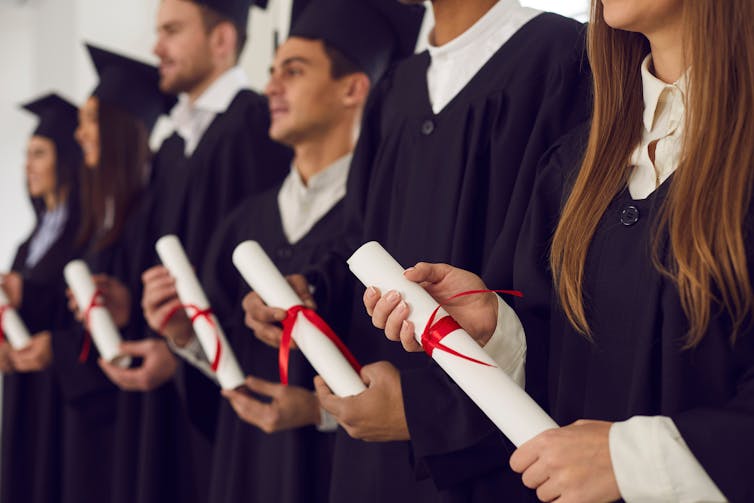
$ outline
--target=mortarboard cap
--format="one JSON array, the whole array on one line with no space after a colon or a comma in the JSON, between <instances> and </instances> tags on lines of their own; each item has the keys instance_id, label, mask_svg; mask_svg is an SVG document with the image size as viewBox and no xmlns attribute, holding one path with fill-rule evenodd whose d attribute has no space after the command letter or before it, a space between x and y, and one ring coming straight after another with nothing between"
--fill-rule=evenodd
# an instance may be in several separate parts
<instances>
[{"instance_id":1,"label":"mortarboard cap","mask_svg":"<svg viewBox=\"0 0 754 503\"><path fill-rule=\"evenodd\" d=\"M395 0L311 0L295 22L291 29L290 36L321 40L340 51L354 63L363 69L374 83L378 80L393 61L413 54L424 15L424 8L417 5L404 5Z\"/></svg>"},{"instance_id":2,"label":"mortarboard cap","mask_svg":"<svg viewBox=\"0 0 754 503\"><path fill-rule=\"evenodd\" d=\"M73 152L77 151L77 145L74 138L74 134L78 124L78 108L72 103L53 92L22 105L22 108L36 115L39 121L33 135L46 137L54 142L59 151Z\"/></svg>"},{"instance_id":3,"label":"mortarboard cap","mask_svg":"<svg viewBox=\"0 0 754 503\"><path fill-rule=\"evenodd\" d=\"M92 95L97 96L100 100L132 114L144 123L148 131L151 130L159 116L169 111L176 101L175 97L165 94L159 90L159 72L156 67L91 45L85 44L99 76L99 82Z\"/></svg>"},{"instance_id":4,"label":"mortarboard cap","mask_svg":"<svg viewBox=\"0 0 754 503\"><path fill-rule=\"evenodd\" d=\"M248 22L250 6L255 5L263 9L267 8L268 0L192 0L196 3L210 8L219 14L224 16L231 20L245 35Z\"/></svg>"}]
</instances>

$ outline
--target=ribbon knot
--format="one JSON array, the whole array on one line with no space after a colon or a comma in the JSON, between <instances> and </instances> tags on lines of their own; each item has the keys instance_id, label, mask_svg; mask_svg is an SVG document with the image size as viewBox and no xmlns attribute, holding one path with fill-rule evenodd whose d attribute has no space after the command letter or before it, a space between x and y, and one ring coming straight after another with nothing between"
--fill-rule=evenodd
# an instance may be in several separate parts
<instances>
[{"instance_id":1,"label":"ribbon knot","mask_svg":"<svg viewBox=\"0 0 754 503\"><path fill-rule=\"evenodd\" d=\"M211 364L211 370L216 373L219 366L222 353L222 341L218 327L215 321L211 307L201 308L194 304L183 304L174 307L169 311L160 325L158 330L161 334L169 322L179 310L185 310L189 316L189 320L192 325L199 319L202 318L211 326L214 332L216 345L214 358Z\"/></svg>"},{"instance_id":2,"label":"ribbon knot","mask_svg":"<svg viewBox=\"0 0 754 503\"><path fill-rule=\"evenodd\" d=\"M97 307L105 307L105 305L101 290L97 289L93 294L92 297L83 314L84 315L85 327L84 338L79 356L79 362L82 363L86 362L89 356L91 349L90 317L93 309Z\"/></svg>"},{"instance_id":3,"label":"ribbon knot","mask_svg":"<svg viewBox=\"0 0 754 503\"><path fill-rule=\"evenodd\" d=\"M524 297L520 291L508 290L473 290L458 293L445 300L434 309L425 326L421 336L421 344L425 352L431 357L435 349L437 349L469 361L486 366L495 366L473 358L463 354L443 344L442 341L447 335L462 327L450 316L446 316L436 321L435 320L440 308L448 302L461 297L486 293L496 293L512 295L518 297Z\"/></svg>"},{"instance_id":4,"label":"ribbon knot","mask_svg":"<svg viewBox=\"0 0 754 503\"><path fill-rule=\"evenodd\" d=\"M298 319L298 315L301 314L335 345L357 373L360 373L361 366L353 355L333 330L314 310L302 305L297 305L288 309L286 318L282 321L283 329L278 357L279 363L280 380L282 384L288 385L288 373L292 332Z\"/></svg>"}]
</instances>

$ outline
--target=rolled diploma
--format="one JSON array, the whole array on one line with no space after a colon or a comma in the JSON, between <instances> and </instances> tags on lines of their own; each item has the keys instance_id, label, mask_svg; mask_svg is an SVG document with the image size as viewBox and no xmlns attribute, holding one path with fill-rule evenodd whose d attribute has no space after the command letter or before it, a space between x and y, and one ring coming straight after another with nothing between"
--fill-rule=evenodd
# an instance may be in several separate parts
<instances>
[{"instance_id":1,"label":"rolled diploma","mask_svg":"<svg viewBox=\"0 0 754 503\"><path fill-rule=\"evenodd\" d=\"M126 369L131 363L131 358L120 353L121 336L119 331L112 319L108 310L104 307L96 306L91 309L89 316L89 331L93 341L103 359ZM83 312L91 302L96 290L95 284L87 264L80 260L74 260L66 265L64 269L64 276L67 284L72 291L79 308Z\"/></svg>"},{"instance_id":2,"label":"rolled diploma","mask_svg":"<svg viewBox=\"0 0 754 503\"><path fill-rule=\"evenodd\" d=\"M16 310L10 307L10 302L1 286L0 288L0 305L7 306L3 314L2 323L2 330L11 346L16 350L22 349L28 346L31 342L31 338L28 329L18 314Z\"/></svg>"},{"instance_id":3,"label":"rolled diploma","mask_svg":"<svg viewBox=\"0 0 754 503\"><path fill-rule=\"evenodd\" d=\"M433 350L432 357L440 366L514 444L519 446L544 431L559 427L524 390L520 388L464 330L460 329L450 333L442 340L443 344L466 356L493 365L487 366L467 360L438 349ZM352 272L366 286L376 286L382 293L392 290L399 292L410 307L409 320L414 324L416 340L421 342L421 334L432 313L438 304L421 286L404 278L404 268L377 242L369 242L360 247L347 261ZM439 320L448 314L441 308L435 319Z\"/></svg>"},{"instance_id":4,"label":"rolled diploma","mask_svg":"<svg viewBox=\"0 0 754 503\"><path fill-rule=\"evenodd\" d=\"M366 389L360 377L335 344L307 319L299 313L297 320L291 335L302 352L312 366L337 396L345 397L358 394ZM245 241L236 247L233 254L233 262L245 280L260 296L268 305L286 310L301 304L301 300L259 244L254 241Z\"/></svg>"},{"instance_id":5,"label":"rolled diploma","mask_svg":"<svg viewBox=\"0 0 754 503\"><path fill-rule=\"evenodd\" d=\"M162 262L174 278L179 299L185 305L194 305L202 309L209 307L209 302L198 280L178 238L173 235L167 235L159 239L156 244L156 250ZM220 338L222 351L216 374L218 382L223 389L234 389L244 384L244 375L217 319L214 315L210 315L216 327L211 325L205 317L199 317L193 322L193 327L204 352L211 362L214 358L216 349L216 335ZM189 319L195 313L189 309L185 309Z\"/></svg>"}]
</instances>

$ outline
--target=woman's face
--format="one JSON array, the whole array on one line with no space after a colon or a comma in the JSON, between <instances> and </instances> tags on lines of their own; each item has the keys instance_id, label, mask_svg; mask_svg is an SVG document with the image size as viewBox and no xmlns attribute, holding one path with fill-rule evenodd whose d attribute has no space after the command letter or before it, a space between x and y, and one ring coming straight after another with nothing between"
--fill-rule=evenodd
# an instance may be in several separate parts
<instances>
[{"instance_id":1,"label":"woman's face","mask_svg":"<svg viewBox=\"0 0 754 503\"><path fill-rule=\"evenodd\" d=\"M32 136L28 143L26 154L26 174L29 193L34 198L45 198L54 197L56 193L57 178L56 167L56 150L54 142L46 137L38 136Z\"/></svg>"},{"instance_id":2,"label":"woman's face","mask_svg":"<svg viewBox=\"0 0 754 503\"><path fill-rule=\"evenodd\" d=\"M100 158L100 145L99 134L98 111L99 102L97 97L91 96L79 110L79 124L74 136L80 145L83 152L85 166L92 169L98 166Z\"/></svg>"},{"instance_id":3,"label":"woman's face","mask_svg":"<svg viewBox=\"0 0 754 503\"><path fill-rule=\"evenodd\" d=\"M677 25L681 20L683 5L683 0L601 0L604 10L603 15L605 21L611 28L641 33L648 35L656 32L664 27Z\"/></svg>"}]
</instances>

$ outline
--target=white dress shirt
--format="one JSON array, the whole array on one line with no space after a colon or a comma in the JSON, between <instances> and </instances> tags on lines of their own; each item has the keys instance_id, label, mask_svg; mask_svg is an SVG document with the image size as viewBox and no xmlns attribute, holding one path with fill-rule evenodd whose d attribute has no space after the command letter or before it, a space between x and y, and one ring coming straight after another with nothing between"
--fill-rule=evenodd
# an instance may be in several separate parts
<instances>
[{"instance_id":1,"label":"white dress shirt","mask_svg":"<svg viewBox=\"0 0 754 503\"><path fill-rule=\"evenodd\" d=\"M43 213L39 227L31 239L29 246L29 250L25 262L26 267L33 268L42 259L62 233L68 218L68 208L66 204L60 204L54 209Z\"/></svg>"},{"instance_id":2,"label":"white dress shirt","mask_svg":"<svg viewBox=\"0 0 754 503\"><path fill-rule=\"evenodd\" d=\"M178 102L171 111L170 116L176 132L183 138L185 145L184 153L188 158L192 155L203 135L218 113L222 113L227 110L237 94L241 91L249 88L248 78L240 67L236 66L228 70L215 80L193 104L190 101L188 95L184 93L179 96Z\"/></svg>"},{"instance_id":3,"label":"white dress shirt","mask_svg":"<svg viewBox=\"0 0 754 503\"><path fill-rule=\"evenodd\" d=\"M652 61L650 53L643 61L641 69L644 103L643 126L641 142L632 153L630 163L634 167L629 180L629 192L634 199L645 199L671 175L677 167L682 154L686 91L688 87L686 74L673 84L667 84L653 75L650 68ZM653 161L650 150L653 145L655 149Z\"/></svg>"},{"instance_id":4,"label":"white dress shirt","mask_svg":"<svg viewBox=\"0 0 754 503\"><path fill-rule=\"evenodd\" d=\"M352 154L349 153L336 161L326 169L311 177L306 185L296 168L292 167L290 172L284 181L278 193L278 204L284 233L289 243L294 244L306 235L319 220L327 214L346 194L346 185Z\"/></svg>"},{"instance_id":5,"label":"white dress shirt","mask_svg":"<svg viewBox=\"0 0 754 503\"><path fill-rule=\"evenodd\" d=\"M433 32L430 32L428 49L431 60L427 73L427 83L432 109L436 115L461 91L490 59L518 30L541 12L535 9L522 7L518 0L500 0L473 25L462 34L451 41L441 46L435 46L432 42Z\"/></svg>"}]
</instances>

